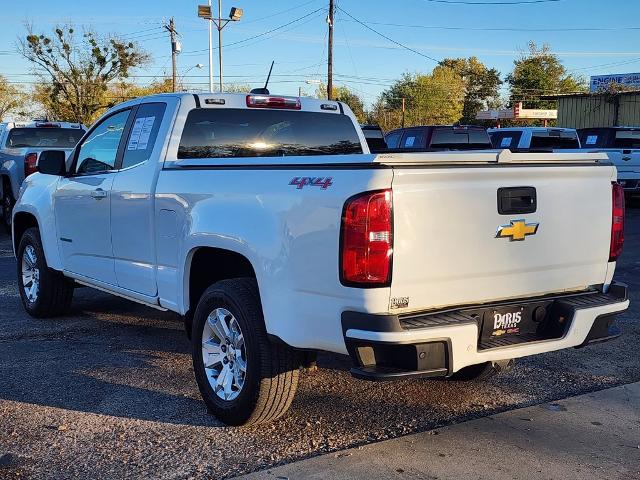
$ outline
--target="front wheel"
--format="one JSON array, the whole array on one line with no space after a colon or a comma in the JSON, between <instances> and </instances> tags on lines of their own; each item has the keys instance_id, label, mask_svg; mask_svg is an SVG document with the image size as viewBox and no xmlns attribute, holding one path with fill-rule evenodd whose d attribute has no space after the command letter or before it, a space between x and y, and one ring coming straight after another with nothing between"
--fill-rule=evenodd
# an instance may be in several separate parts
<instances>
[{"instance_id":1,"label":"front wheel","mask_svg":"<svg viewBox=\"0 0 640 480\"><path fill-rule=\"evenodd\" d=\"M74 286L73 282L47 266L38 228L28 228L20 240L17 252L17 276L20 296L24 307L28 314L37 318L52 317L66 313L70 307L72 301Z\"/></svg>"},{"instance_id":2,"label":"front wheel","mask_svg":"<svg viewBox=\"0 0 640 480\"><path fill-rule=\"evenodd\" d=\"M288 409L296 392L299 376L300 359L296 351L286 346L270 342L267 335L255 279L241 278L220 281L207 289L200 299L193 318L192 343L192 354L195 376L202 396L210 412L227 425L246 425L263 423L275 420L283 415Z\"/></svg>"}]
</instances>

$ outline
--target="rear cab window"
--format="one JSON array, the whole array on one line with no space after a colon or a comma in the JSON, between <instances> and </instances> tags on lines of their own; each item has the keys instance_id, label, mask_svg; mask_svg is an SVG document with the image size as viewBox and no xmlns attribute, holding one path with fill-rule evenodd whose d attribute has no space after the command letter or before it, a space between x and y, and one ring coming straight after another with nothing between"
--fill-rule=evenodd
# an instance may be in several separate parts
<instances>
[{"instance_id":1,"label":"rear cab window","mask_svg":"<svg viewBox=\"0 0 640 480\"><path fill-rule=\"evenodd\" d=\"M478 128L456 127L438 127L434 128L430 144L430 148L439 149L463 150L482 149L487 149L492 148L491 142L485 129Z\"/></svg>"},{"instance_id":2,"label":"rear cab window","mask_svg":"<svg viewBox=\"0 0 640 480\"><path fill-rule=\"evenodd\" d=\"M32 148L74 148L85 132L79 128L37 127L22 127L20 128L14 128L9 131L6 143L6 148L23 148L27 147Z\"/></svg>"},{"instance_id":3,"label":"rear cab window","mask_svg":"<svg viewBox=\"0 0 640 480\"><path fill-rule=\"evenodd\" d=\"M615 134L613 140L612 148L631 149L640 149L640 130L632 129L620 129L615 131Z\"/></svg>"},{"instance_id":4,"label":"rear cab window","mask_svg":"<svg viewBox=\"0 0 640 480\"><path fill-rule=\"evenodd\" d=\"M400 143L399 148L404 149L426 149L426 136L427 130L424 128L413 128L405 130Z\"/></svg>"},{"instance_id":5,"label":"rear cab window","mask_svg":"<svg viewBox=\"0 0 640 480\"><path fill-rule=\"evenodd\" d=\"M202 158L270 157L357 154L363 153L359 136L351 119L347 115L316 112L278 110L274 109L219 109L197 108L188 113L178 150L178 159Z\"/></svg>"},{"instance_id":6,"label":"rear cab window","mask_svg":"<svg viewBox=\"0 0 640 480\"><path fill-rule=\"evenodd\" d=\"M522 132L518 131L500 131L498 132L492 132L489 134L493 148L516 150L518 148L522 134Z\"/></svg>"},{"instance_id":7,"label":"rear cab window","mask_svg":"<svg viewBox=\"0 0 640 480\"><path fill-rule=\"evenodd\" d=\"M572 132L555 132L551 131L549 132L533 132L530 144L530 149L549 149L553 150L558 149L576 149L580 148L580 144L577 135Z\"/></svg>"},{"instance_id":8,"label":"rear cab window","mask_svg":"<svg viewBox=\"0 0 640 480\"><path fill-rule=\"evenodd\" d=\"M578 131L579 136L582 148L608 148L608 143L609 131L605 128L590 128L588 129L582 129Z\"/></svg>"}]
</instances>

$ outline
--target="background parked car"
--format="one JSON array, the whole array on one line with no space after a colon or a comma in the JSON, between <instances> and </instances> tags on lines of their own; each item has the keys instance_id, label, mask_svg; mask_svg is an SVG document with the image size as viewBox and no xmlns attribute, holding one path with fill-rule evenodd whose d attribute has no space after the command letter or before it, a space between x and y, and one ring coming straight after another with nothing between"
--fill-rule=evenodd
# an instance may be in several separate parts
<instances>
[{"instance_id":1,"label":"background parked car","mask_svg":"<svg viewBox=\"0 0 640 480\"><path fill-rule=\"evenodd\" d=\"M63 150L69 153L81 138L87 128L77 123L38 121L30 122L18 122L0 123L0 198L2 202L2 221L9 232L11 227L11 212L24 178L35 172L40 152L49 149Z\"/></svg>"},{"instance_id":2,"label":"background parked car","mask_svg":"<svg viewBox=\"0 0 640 480\"><path fill-rule=\"evenodd\" d=\"M618 172L618 181L623 187L627 197L640 194L640 127L604 127L600 128L587 128L577 130L583 147L592 151L605 152L616 167Z\"/></svg>"},{"instance_id":3,"label":"background parked car","mask_svg":"<svg viewBox=\"0 0 640 480\"><path fill-rule=\"evenodd\" d=\"M566 128L530 127L510 127L508 128L494 128L487 130L494 148L504 149L508 149L512 151L551 151L569 149L580 149L580 142L576 129Z\"/></svg>"},{"instance_id":4,"label":"background parked car","mask_svg":"<svg viewBox=\"0 0 640 480\"><path fill-rule=\"evenodd\" d=\"M385 139L389 149L396 149L414 151L461 150L479 150L492 148L491 142L485 128L480 126L466 126L436 125L434 126L416 126L394 130L386 134Z\"/></svg>"}]
</instances>

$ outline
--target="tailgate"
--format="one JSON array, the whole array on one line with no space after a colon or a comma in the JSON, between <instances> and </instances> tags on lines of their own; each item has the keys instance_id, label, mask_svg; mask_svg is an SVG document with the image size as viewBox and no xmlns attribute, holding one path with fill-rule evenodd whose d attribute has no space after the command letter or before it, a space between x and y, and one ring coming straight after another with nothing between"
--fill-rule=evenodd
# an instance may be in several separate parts
<instances>
[{"instance_id":1,"label":"tailgate","mask_svg":"<svg viewBox=\"0 0 640 480\"><path fill-rule=\"evenodd\" d=\"M611 217L611 181L615 179L615 168L604 165L499 165L471 167L461 165L438 168L411 166L395 167L393 183L394 227L393 275L391 289L392 305L403 305L408 296L408 310L420 310L454 305L479 303L502 299L524 297L582 289L605 281L609 253ZM498 209L498 189L506 187L534 187L536 197L536 210L532 213L499 214ZM503 236L497 237L497 230L504 225ZM520 240L524 229L529 233Z\"/></svg>"}]
</instances>

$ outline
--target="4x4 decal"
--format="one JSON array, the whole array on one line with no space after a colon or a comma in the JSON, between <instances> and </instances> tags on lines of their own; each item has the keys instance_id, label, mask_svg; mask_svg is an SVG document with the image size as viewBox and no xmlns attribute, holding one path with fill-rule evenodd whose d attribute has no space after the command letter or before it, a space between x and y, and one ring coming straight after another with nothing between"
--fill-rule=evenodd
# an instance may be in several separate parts
<instances>
[{"instance_id":1,"label":"4x4 decal","mask_svg":"<svg viewBox=\"0 0 640 480\"><path fill-rule=\"evenodd\" d=\"M332 177L295 177L290 181L289 185L294 185L297 189L301 189L306 186L310 186L319 187L324 190L333 185L332 184Z\"/></svg>"}]
</instances>

